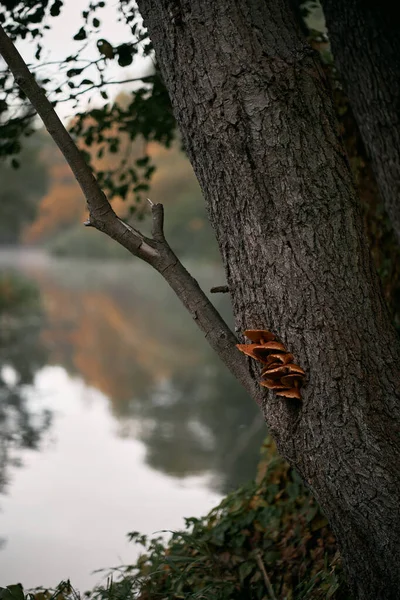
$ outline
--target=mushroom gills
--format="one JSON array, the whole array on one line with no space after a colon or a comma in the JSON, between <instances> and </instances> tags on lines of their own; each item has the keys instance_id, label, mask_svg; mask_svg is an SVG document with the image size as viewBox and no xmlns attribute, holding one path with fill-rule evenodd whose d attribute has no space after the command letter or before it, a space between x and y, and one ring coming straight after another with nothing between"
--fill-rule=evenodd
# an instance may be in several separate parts
<instances>
[{"instance_id":1,"label":"mushroom gills","mask_svg":"<svg viewBox=\"0 0 400 600\"><path fill-rule=\"evenodd\" d=\"M261 386L274 390L284 390L288 387L284 385L279 382L279 380L268 379L264 379L259 382Z\"/></svg>"},{"instance_id":2,"label":"mushroom gills","mask_svg":"<svg viewBox=\"0 0 400 600\"><path fill-rule=\"evenodd\" d=\"M294 398L300 400L301 400L301 397L300 392L298 388L293 388L291 389L287 389L279 391L276 392L276 395L281 396L288 398Z\"/></svg>"},{"instance_id":3,"label":"mushroom gills","mask_svg":"<svg viewBox=\"0 0 400 600\"><path fill-rule=\"evenodd\" d=\"M283 344L275 341L271 341L273 342L268 342L262 345L255 345L254 354L257 358L263 362L267 361L268 357L271 353L271 351L276 350L284 352L285 348Z\"/></svg>"},{"instance_id":4,"label":"mushroom gills","mask_svg":"<svg viewBox=\"0 0 400 600\"><path fill-rule=\"evenodd\" d=\"M275 340L275 335L270 332L271 331L265 330L260 330L253 329L249 330L245 330L242 334L253 342L258 344Z\"/></svg>"}]
</instances>

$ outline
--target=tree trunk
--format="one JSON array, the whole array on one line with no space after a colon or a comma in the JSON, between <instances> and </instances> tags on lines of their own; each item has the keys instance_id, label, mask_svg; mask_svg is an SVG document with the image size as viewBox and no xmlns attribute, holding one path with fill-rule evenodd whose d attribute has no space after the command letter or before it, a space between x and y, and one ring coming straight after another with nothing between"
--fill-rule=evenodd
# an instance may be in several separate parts
<instances>
[{"instance_id":1,"label":"tree trunk","mask_svg":"<svg viewBox=\"0 0 400 600\"><path fill-rule=\"evenodd\" d=\"M369 154L381 194L398 239L400 242L400 31L398 19L398 8L396 4L387 0L380 2L369 0L322 0L332 50L349 98L363 140Z\"/></svg>"},{"instance_id":2,"label":"tree trunk","mask_svg":"<svg viewBox=\"0 0 400 600\"><path fill-rule=\"evenodd\" d=\"M200 182L224 262L238 328L270 328L294 354L308 374L301 404L266 394L263 407L266 420L282 454L295 466L310 486L335 531L357 598L398 598L400 586L400 521L398 517L399 497L400 343L392 326L370 258L348 162L340 140L326 82L317 57L304 42L284 1L226 0L139 0L139 6L150 34L192 165ZM249 364L257 378L258 366Z\"/></svg>"}]
</instances>

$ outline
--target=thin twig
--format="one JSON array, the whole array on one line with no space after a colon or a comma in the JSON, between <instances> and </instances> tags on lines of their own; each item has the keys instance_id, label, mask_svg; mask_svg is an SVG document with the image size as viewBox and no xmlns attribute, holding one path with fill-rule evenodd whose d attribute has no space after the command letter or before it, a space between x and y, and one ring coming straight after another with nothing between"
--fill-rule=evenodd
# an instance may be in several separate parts
<instances>
[{"instance_id":1,"label":"thin twig","mask_svg":"<svg viewBox=\"0 0 400 600\"><path fill-rule=\"evenodd\" d=\"M269 578L262 559L261 552L258 550L255 555L255 558L258 566L263 576L265 585L266 587L271 600L277 600L271 582Z\"/></svg>"},{"instance_id":2,"label":"thin twig","mask_svg":"<svg viewBox=\"0 0 400 600\"><path fill-rule=\"evenodd\" d=\"M165 241L164 232L164 212L163 205L159 203L155 204L153 203L151 204L152 214L152 235L154 239L161 242Z\"/></svg>"},{"instance_id":3,"label":"thin twig","mask_svg":"<svg viewBox=\"0 0 400 600\"><path fill-rule=\"evenodd\" d=\"M221 286L216 286L211 288L210 291L212 293L229 293L229 287L225 285Z\"/></svg>"},{"instance_id":4,"label":"thin twig","mask_svg":"<svg viewBox=\"0 0 400 600\"><path fill-rule=\"evenodd\" d=\"M58 103L64 102L71 101L80 96L94 89L98 89L104 86L111 85L122 84L134 82L143 81L143 77L138 77L136 78L131 78L123 80L113 81L102 81L98 83L95 83L89 86L82 90L80 90L73 94L68 97L58 100Z\"/></svg>"}]
</instances>

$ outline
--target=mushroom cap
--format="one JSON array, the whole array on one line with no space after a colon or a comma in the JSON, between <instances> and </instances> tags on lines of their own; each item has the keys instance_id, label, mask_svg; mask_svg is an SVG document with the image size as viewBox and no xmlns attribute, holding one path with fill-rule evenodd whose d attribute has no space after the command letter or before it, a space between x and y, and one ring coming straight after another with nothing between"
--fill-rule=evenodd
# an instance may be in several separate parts
<instances>
[{"instance_id":1,"label":"mushroom cap","mask_svg":"<svg viewBox=\"0 0 400 600\"><path fill-rule=\"evenodd\" d=\"M288 398L294 398L300 400L301 400L301 397L299 389L295 388L291 388L293 389L287 389L275 392L278 396L282 396Z\"/></svg>"},{"instance_id":2,"label":"mushroom cap","mask_svg":"<svg viewBox=\"0 0 400 600\"><path fill-rule=\"evenodd\" d=\"M294 360L294 356L292 354L288 353L273 353L268 355L267 363L278 361L284 364L291 363L292 360Z\"/></svg>"},{"instance_id":3,"label":"mushroom cap","mask_svg":"<svg viewBox=\"0 0 400 600\"><path fill-rule=\"evenodd\" d=\"M266 341L266 342L275 340L275 336L270 331L266 330L260 330L252 329L250 330L245 330L243 333L244 337L245 336L253 342L258 344L262 341L260 340Z\"/></svg>"},{"instance_id":4,"label":"mushroom cap","mask_svg":"<svg viewBox=\"0 0 400 600\"><path fill-rule=\"evenodd\" d=\"M260 358L254 354L254 350L255 348L259 348L259 344L238 344L235 346L239 349L238 350L256 360L260 360Z\"/></svg>"},{"instance_id":5,"label":"mushroom cap","mask_svg":"<svg viewBox=\"0 0 400 600\"><path fill-rule=\"evenodd\" d=\"M281 382L284 386L288 388L299 387L303 382L303 376L299 374L293 373L292 374L288 374L283 376L282 375Z\"/></svg>"},{"instance_id":6,"label":"mushroom cap","mask_svg":"<svg viewBox=\"0 0 400 600\"><path fill-rule=\"evenodd\" d=\"M289 363L285 365L288 369L290 373L297 373L303 375L305 375L305 372L299 365L291 363Z\"/></svg>"},{"instance_id":7,"label":"mushroom cap","mask_svg":"<svg viewBox=\"0 0 400 600\"><path fill-rule=\"evenodd\" d=\"M280 343L275 341L271 341L261 345L255 345L254 353L258 359L265 363L269 354L273 351L285 351L284 345Z\"/></svg>"},{"instance_id":8,"label":"mushroom cap","mask_svg":"<svg viewBox=\"0 0 400 600\"><path fill-rule=\"evenodd\" d=\"M286 365L280 365L273 368L268 367L268 368L262 371L262 376L264 377L273 379L278 378L288 373L288 371L286 367Z\"/></svg>"},{"instance_id":9,"label":"mushroom cap","mask_svg":"<svg viewBox=\"0 0 400 600\"><path fill-rule=\"evenodd\" d=\"M276 362L275 362L267 364L264 368L263 366L261 373L262 376L268 372L269 370L277 368L282 366L282 363Z\"/></svg>"},{"instance_id":10,"label":"mushroom cap","mask_svg":"<svg viewBox=\"0 0 400 600\"><path fill-rule=\"evenodd\" d=\"M282 390L287 389L287 386L281 384L279 381L271 379L260 380L260 385L265 387L269 389L278 390Z\"/></svg>"}]
</instances>

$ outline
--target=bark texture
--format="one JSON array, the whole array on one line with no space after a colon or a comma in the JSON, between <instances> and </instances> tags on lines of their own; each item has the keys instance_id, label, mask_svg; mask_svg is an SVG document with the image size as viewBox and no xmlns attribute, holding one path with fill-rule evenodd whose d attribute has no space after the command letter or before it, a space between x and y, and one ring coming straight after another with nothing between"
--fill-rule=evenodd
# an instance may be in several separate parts
<instances>
[{"instance_id":1,"label":"bark texture","mask_svg":"<svg viewBox=\"0 0 400 600\"><path fill-rule=\"evenodd\" d=\"M400 32L397 3L386 0L378 1L368 0L322 0L332 50L349 98L363 141L370 155L377 182L388 213L399 241L400 241Z\"/></svg>"},{"instance_id":2,"label":"bark texture","mask_svg":"<svg viewBox=\"0 0 400 600\"><path fill-rule=\"evenodd\" d=\"M265 418L282 454L297 468L314 492L335 531L358 599L399 598L400 480L399 460L400 390L400 343L392 326L370 258L348 162L339 137L329 93L318 59L302 39L289 7L283 0L216 0L139 0L139 7L148 28L192 165L200 182L224 262L237 325L240 329L268 327L282 340L308 374L301 405L266 393L263 404ZM249 364L255 378L259 367Z\"/></svg>"}]
</instances>

